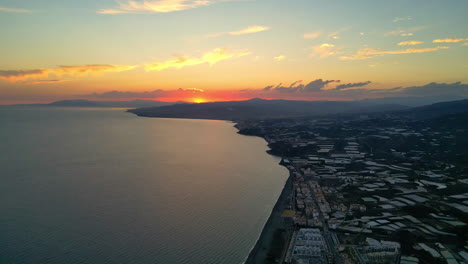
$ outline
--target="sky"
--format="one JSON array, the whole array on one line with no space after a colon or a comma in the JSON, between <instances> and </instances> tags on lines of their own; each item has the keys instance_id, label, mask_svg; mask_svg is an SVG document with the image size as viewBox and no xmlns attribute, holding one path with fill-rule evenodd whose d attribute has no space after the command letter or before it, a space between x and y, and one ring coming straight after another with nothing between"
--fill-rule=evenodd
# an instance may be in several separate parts
<instances>
[{"instance_id":1,"label":"sky","mask_svg":"<svg viewBox=\"0 0 468 264\"><path fill-rule=\"evenodd\" d=\"M251 99L250 98L309 100L349 100L384 97L468 95L468 0L401 0L387 1L365 0L93 0L0 0L0 104L31 103L44 103L65 99L110 100L148 99L166 101L189 101L196 102Z\"/></svg>"}]
</instances>

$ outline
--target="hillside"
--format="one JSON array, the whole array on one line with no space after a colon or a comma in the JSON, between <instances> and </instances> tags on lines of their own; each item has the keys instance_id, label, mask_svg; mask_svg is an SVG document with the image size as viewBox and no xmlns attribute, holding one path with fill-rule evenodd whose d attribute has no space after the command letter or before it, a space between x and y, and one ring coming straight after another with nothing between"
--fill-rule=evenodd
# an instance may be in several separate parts
<instances>
[{"instance_id":1,"label":"hillside","mask_svg":"<svg viewBox=\"0 0 468 264\"><path fill-rule=\"evenodd\" d=\"M170 118L216 119L221 120L236 120L255 119L312 116L343 113L364 113L380 111L394 111L408 108L406 106L390 104L368 105L370 104L351 101L308 101L274 100L252 99L245 101L237 101L191 104L179 104L167 106L132 109L128 111L140 116Z\"/></svg>"}]
</instances>

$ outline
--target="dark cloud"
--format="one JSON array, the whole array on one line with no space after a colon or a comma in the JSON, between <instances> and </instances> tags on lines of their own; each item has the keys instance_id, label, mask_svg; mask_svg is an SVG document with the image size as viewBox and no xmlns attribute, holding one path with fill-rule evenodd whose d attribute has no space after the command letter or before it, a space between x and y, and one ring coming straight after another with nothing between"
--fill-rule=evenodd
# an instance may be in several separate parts
<instances>
[{"instance_id":1,"label":"dark cloud","mask_svg":"<svg viewBox=\"0 0 468 264\"><path fill-rule=\"evenodd\" d=\"M31 70L0 70L0 76L3 77L7 78L12 77L22 76L36 74L40 74L44 72L44 70L42 69L35 69Z\"/></svg>"},{"instance_id":2,"label":"dark cloud","mask_svg":"<svg viewBox=\"0 0 468 264\"><path fill-rule=\"evenodd\" d=\"M302 88L302 91L311 92L315 92L319 91L330 83L335 82L340 82L340 80L328 80L324 81L321 79L317 79L309 83Z\"/></svg>"},{"instance_id":3,"label":"dark cloud","mask_svg":"<svg viewBox=\"0 0 468 264\"><path fill-rule=\"evenodd\" d=\"M336 82L341 82L338 80L327 80L317 79L313 81L312 81L305 85L301 83L303 81L301 80L293 82L290 86L283 86L282 83L281 83L275 87L271 85L264 88L263 87L262 91L270 92L268 91L274 92L289 93L310 92L317 92L321 91L322 88L326 87L329 83Z\"/></svg>"},{"instance_id":4,"label":"dark cloud","mask_svg":"<svg viewBox=\"0 0 468 264\"><path fill-rule=\"evenodd\" d=\"M368 82L363 82L351 83L343 84L336 86L336 89L340 90L343 89L357 87L362 87L367 85L371 83L371 81L366 81Z\"/></svg>"}]
</instances>

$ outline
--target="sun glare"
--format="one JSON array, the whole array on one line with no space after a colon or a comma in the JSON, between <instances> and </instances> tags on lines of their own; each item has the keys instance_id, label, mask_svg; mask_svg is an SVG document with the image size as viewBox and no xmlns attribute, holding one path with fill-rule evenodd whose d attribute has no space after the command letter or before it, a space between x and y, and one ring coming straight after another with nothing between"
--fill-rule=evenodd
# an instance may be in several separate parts
<instances>
[{"instance_id":1,"label":"sun glare","mask_svg":"<svg viewBox=\"0 0 468 264\"><path fill-rule=\"evenodd\" d=\"M206 102L206 100L202 98L193 98L193 100L191 100L195 103L202 103Z\"/></svg>"}]
</instances>

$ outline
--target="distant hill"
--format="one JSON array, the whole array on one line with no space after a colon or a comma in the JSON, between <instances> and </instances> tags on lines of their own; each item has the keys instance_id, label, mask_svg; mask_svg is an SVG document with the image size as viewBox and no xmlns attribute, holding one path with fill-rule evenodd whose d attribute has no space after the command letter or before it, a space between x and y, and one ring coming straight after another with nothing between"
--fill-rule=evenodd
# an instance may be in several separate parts
<instances>
[{"instance_id":1,"label":"distant hill","mask_svg":"<svg viewBox=\"0 0 468 264\"><path fill-rule=\"evenodd\" d=\"M150 107L154 107L170 105L175 103L149 100L143 100L121 101L101 101L79 100L64 100L60 101L56 101L45 105L49 106L68 107L106 107L127 108Z\"/></svg>"},{"instance_id":2,"label":"distant hill","mask_svg":"<svg viewBox=\"0 0 468 264\"><path fill-rule=\"evenodd\" d=\"M402 112L402 114L406 115L413 118L422 119L431 119L453 114L468 113L468 99L463 99L465 100L461 100L445 102L437 103L429 105L413 108Z\"/></svg>"},{"instance_id":3,"label":"distant hill","mask_svg":"<svg viewBox=\"0 0 468 264\"><path fill-rule=\"evenodd\" d=\"M153 117L174 118L209 119L228 120L257 119L310 116L344 113L364 113L380 111L393 111L407 109L406 106L391 104L377 104L375 105L353 101L308 101L276 100L253 99L244 101L234 101L191 104L180 104L167 106L139 108L128 111L141 116Z\"/></svg>"},{"instance_id":4,"label":"distant hill","mask_svg":"<svg viewBox=\"0 0 468 264\"><path fill-rule=\"evenodd\" d=\"M421 96L415 97L417 96L407 97L389 97L370 99L364 99L357 101L359 102L373 104L396 104L403 105L411 107L417 107L436 103L443 102L453 101L466 99L468 98L455 95L445 95L443 96Z\"/></svg>"}]
</instances>

